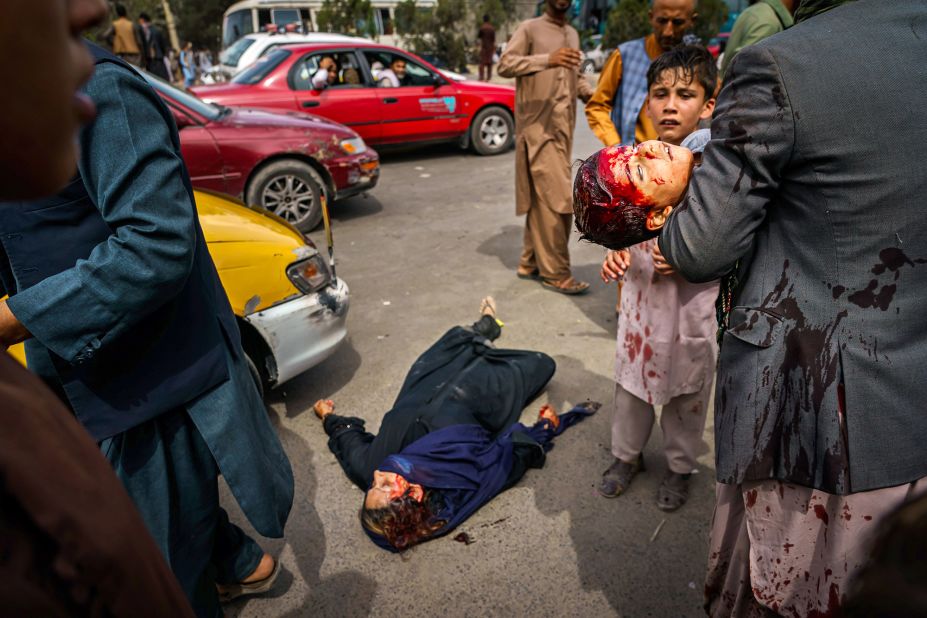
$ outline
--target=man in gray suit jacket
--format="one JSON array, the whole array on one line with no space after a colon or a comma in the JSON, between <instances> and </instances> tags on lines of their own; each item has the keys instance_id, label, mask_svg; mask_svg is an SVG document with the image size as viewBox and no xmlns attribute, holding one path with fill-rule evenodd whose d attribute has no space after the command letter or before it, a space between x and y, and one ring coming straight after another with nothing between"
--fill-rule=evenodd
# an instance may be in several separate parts
<instances>
[{"instance_id":1,"label":"man in gray suit jacket","mask_svg":"<svg viewBox=\"0 0 927 618\"><path fill-rule=\"evenodd\" d=\"M719 485L708 587L708 607L713 614L738 614L754 603L786 613L790 606L802 614L836 608L843 594L843 584L864 557L860 548L878 517L923 486L927 471L927 381L927 328L923 313L927 282L927 125L922 112L927 82L927 12L920 0L860 0L832 10L738 53L714 112L711 142L684 198L660 234L660 247L668 262L689 280L699 282L725 277L729 284L727 325L722 337L716 396L716 454Z\"/></svg>"}]
</instances>

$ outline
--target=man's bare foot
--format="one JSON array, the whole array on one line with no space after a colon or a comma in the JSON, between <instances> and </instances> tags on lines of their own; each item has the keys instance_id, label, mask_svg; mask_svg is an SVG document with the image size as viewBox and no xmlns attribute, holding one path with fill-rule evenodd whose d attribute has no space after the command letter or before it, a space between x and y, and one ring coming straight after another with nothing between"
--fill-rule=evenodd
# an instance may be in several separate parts
<instances>
[{"instance_id":1,"label":"man's bare foot","mask_svg":"<svg viewBox=\"0 0 927 618\"><path fill-rule=\"evenodd\" d=\"M322 420L334 411L334 402L331 400L318 400L313 407L315 413L318 418Z\"/></svg>"},{"instance_id":2,"label":"man's bare foot","mask_svg":"<svg viewBox=\"0 0 927 618\"><path fill-rule=\"evenodd\" d=\"M273 573L275 566L275 561L270 554L264 553L258 566L250 575L241 581L242 584L247 584L267 579Z\"/></svg>"},{"instance_id":3,"label":"man's bare foot","mask_svg":"<svg viewBox=\"0 0 927 618\"><path fill-rule=\"evenodd\" d=\"M486 296L481 300L480 311L480 316L485 316L487 315L491 317L496 318L496 310L497 312L496 304L492 296Z\"/></svg>"},{"instance_id":4,"label":"man's bare foot","mask_svg":"<svg viewBox=\"0 0 927 618\"><path fill-rule=\"evenodd\" d=\"M554 429L559 428L560 420L554 408L546 404L539 410L538 421L546 420L550 422Z\"/></svg>"}]
</instances>

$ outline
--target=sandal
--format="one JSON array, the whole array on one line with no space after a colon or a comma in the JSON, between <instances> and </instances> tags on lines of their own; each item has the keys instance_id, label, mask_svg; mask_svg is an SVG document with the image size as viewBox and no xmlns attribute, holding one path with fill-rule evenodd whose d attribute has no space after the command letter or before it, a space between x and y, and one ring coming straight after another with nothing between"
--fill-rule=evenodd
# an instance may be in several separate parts
<instances>
[{"instance_id":1,"label":"sandal","mask_svg":"<svg viewBox=\"0 0 927 618\"><path fill-rule=\"evenodd\" d=\"M538 269L529 270L518 267L516 271L516 274L519 279L530 280L537 280L540 275Z\"/></svg>"},{"instance_id":2,"label":"sandal","mask_svg":"<svg viewBox=\"0 0 927 618\"><path fill-rule=\"evenodd\" d=\"M660 510L668 512L674 511L678 509L686 503L688 496L688 484L691 474L681 474L670 471L668 471L657 491L657 505Z\"/></svg>"},{"instance_id":3,"label":"sandal","mask_svg":"<svg viewBox=\"0 0 927 618\"><path fill-rule=\"evenodd\" d=\"M588 283L575 280L571 275L565 279L558 281L542 280L542 285L548 289L562 294L571 295L578 295L587 292L590 286Z\"/></svg>"},{"instance_id":4,"label":"sandal","mask_svg":"<svg viewBox=\"0 0 927 618\"><path fill-rule=\"evenodd\" d=\"M605 497L610 498L618 497L627 490L637 473L645 470L642 453L634 463L627 463L618 459L603 473L601 482L597 489L600 494Z\"/></svg>"},{"instance_id":5,"label":"sandal","mask_svg":"<svg viewBox=\"0 0 927 618\"><path fill-rule=\"evenodd\" d=\"M221 603L225 603L241 596L261 594L270 590L275 582L280 573L281 567L279 560L275 560L274 568L270 575L263 579L254 582L246 583L224 584L216 584L219 599Z\"/></svg>"}]
</instances>

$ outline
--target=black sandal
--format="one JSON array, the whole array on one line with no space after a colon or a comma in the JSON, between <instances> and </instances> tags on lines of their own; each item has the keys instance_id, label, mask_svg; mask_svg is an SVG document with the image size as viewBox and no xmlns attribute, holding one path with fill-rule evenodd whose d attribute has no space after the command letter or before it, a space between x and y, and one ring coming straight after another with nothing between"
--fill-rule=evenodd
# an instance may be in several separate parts
<instances>
[{"instance_id":1,"label":"black sandal","mask_svg":"<svg viewBox=\"0 0 927 618\"><path fill-rule=\"evenodd\" d=\"M669 471L664 478L657 492L657 505L660 510L667 512L675 511L685 504L688 498L689 491L688 485L691 474L681 474Z\"/></svg>"}]
</instances>

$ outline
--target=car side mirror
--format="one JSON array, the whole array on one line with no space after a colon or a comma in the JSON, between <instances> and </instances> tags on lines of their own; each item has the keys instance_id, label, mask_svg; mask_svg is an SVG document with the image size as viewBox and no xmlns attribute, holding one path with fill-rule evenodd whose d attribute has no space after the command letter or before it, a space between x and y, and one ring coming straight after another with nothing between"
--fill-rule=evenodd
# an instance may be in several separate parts
<instances>
[{"instance_id":1,"label":"car side mirror","mask_svg":"<svg viewBox=\"0 0 927 618\"><path fill-rule=\"evenodd\" d=\"M437 73L432 73L432 85L437 88L447 83L445 79Z\"/></svg>"}]
</instances>

